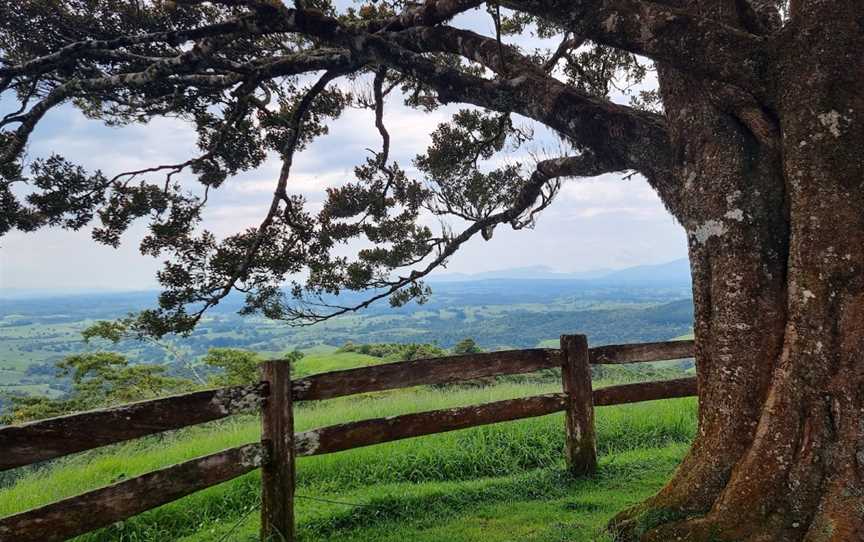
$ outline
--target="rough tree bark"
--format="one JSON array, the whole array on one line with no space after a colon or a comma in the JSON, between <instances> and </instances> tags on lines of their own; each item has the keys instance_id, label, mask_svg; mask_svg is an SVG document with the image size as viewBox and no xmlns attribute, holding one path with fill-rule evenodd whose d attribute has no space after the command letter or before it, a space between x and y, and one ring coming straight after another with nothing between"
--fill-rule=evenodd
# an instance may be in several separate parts
<instances>
[{"instance_id":1,"label":"rough tree bark","mask_svg":"<svg viewBox=\"0 0 864 542\"><path fill-rule=\"evenodd\" d=\"M730 99L730 92L718 85L709 87L671 68L661 67L660 80L676 157L675 175L683 182L679 208L673 209L687 229L693 278L700 406L698 434L691 450L669 484L655 497L619 515L611 524L621 539L670 540L837 541L864 540L864 185L864 54L864 14L858 1L794 3L795 23L785 31L777 62L776 101L756 110ZM717 10L714 17L735 18L735 10Z\"/></svg>"}]
</instances>

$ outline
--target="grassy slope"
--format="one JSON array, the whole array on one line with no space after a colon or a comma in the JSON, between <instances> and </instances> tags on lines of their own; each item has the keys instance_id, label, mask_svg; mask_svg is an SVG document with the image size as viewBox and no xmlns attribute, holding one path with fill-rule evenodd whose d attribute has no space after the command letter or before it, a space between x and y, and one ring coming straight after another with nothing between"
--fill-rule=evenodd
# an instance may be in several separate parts
<instances>
[{"instance_id":1,"label":"grassy slope","mask_svg":"<svg viewBox=\"0 0 864 542\"><path fill-rule=\"evenodd\" d=\"M562 464L519 472L504 476L435 482L379 484L365 488L316 496L364 505L356 507L298 499L299 540L308 541L396 542L417 541L502 542L520 540L540 542L605 540L603 526L614 513L649 496L661 486L686 450L686 444L671 444L660 448L639 449L611 454L602 458L598 474L590 478L575 480L568 476ZM230 540L254 541L260 524L254 509L249 516L220 520L181 540L185 542L200 542L218 540L223 537ZM306 495L308 491L300 489L299 494Z\"/></svg>"},{"instance_id":2,"label":"grassy slope","mask_svg":"<svg viewBox=\"0 0 864 542\"><path fill-rule=\"evenodd\" d=\"M598 540L601 526L615 511L650 494L662 484L684 452L695 429L695 400L683 399L598 409L597 422L601 469L591 480L572 481L563 470L563 416L557 415L483 427L299 460L297 513L301 540L404 541ZM258 439L258 420L240 418L94 452L59 462L52 469L27 475L11 487L0 491L0 517L190 458ZM259 474L253 473L144 514L114 527L80 538L87 541L183 541L253 540L258 527ZM398 414L555 391L556 384L507 383L490 388L417 389L316 403L298 409L298 430L357 419ZM332 359L325 368L313 359L315 369L328 370L373 362L377 359ZM357 507L321 502L321 498L365 505Z\"/></svg>"},{"instance_id":3,"label":"grassy slope","mask_svg":"<svg viewBox=\"0 0 864 542\"><path fill-rule=\"evenodd\" d=\"M380 364L386 362L380 358L353 352L336 352L336 348L332 347L318 347L317 349L306 351L304 357L293 367L295 376L304 376L309 374L327 372L357 367Z\"/></svg>"}]
</instances>

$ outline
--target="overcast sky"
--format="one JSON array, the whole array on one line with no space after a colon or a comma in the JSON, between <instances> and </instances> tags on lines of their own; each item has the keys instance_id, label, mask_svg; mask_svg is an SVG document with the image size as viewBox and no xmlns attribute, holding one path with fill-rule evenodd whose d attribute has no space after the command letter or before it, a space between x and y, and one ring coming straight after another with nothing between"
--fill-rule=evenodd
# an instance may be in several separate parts
<instances>
[{"instance_id":1,"label":"overcast sky","mask_svg":"<svg viewBox=\"0 0 864 542\"><path fill-rule=\"evenodd\" d=\"M593 179L568 180L553 205L541 214L534 230L513 231L500 225L491 241L472 240L452 258L446 272L472 273L514 267L543 265L559 271L578 271L663 262L686 256L686 239L682 227L674 221L645 180L638 176L624 180L622 175L607 175ZM13 232L0 239L0 288L31 289L141 289L154 287L159 261L139 255L137 247L144 226L139 224L128 232L119 250L92 243L88 229L77 232L45 230L27 234ZM107 176L131 169L185 160L194 155L195 132L178 120L160 119L143 126L110 128L85 118L69 105L49 113L34 133L28 154L31 158L56 152L92 170L101 169ZM350 180L353 167L380 144L369 110L350 110L331 126L330 135L320 138L296 158L290 185L294 192L304 194L313 206L322 200L324 188ZM263 167L230 180L212 196L205 217L205 227L223 236L260 222L272 194L279 163L272 159ZM385 119L394 143L391 155L411 174L413 157L426 148L431 131L459 107L449 107L427 114L401 107L396 100L390 100ZM539 129L525 150L553 157L561 144L549 134ZM9 108L10 102L0 102L0 112Z\"/></svg>"}]
</instances>

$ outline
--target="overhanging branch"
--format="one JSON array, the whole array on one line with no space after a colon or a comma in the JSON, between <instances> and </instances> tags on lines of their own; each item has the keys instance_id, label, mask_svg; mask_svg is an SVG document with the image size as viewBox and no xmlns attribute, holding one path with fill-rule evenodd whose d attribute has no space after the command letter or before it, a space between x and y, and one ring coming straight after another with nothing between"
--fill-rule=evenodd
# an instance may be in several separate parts
<instances>
[{"instance_id":1,"label":"overhanging branch","mask_svg":"<svg viewBox=\"0 0 864 542\"><path fill-rule=\"evenodd\" d=\"M436 89L441 100L467 103L502 112L515 112L538 121L566 136L579 148L586 148L620 170L633 169L659 180L669 178L668 169L671 160L665 123L659 115L638 110L586 95L552 77L512 49L504 48L504 62L513 62L517 76L500 80L489 80L435 64L416 51L446 51L472 58L486 65L500 68L501 55L495 40L466 31L439 27L412 31L404 41L413 41L415 51L400 47L382 37L371 36L363 42L362 54L369 55L370 61L385 64L422 80Z\"/></svg>"},{"instance_id":2,"label":"overhanging branch","mask_svg":"<svg viewBox=\"0 0 864 542\"><path fill-rule=\"evenodd\" d=\"M595 42L629 51L673 66L684 71L735 85L761 98L769 97L772 43L769 39L734 28L716 20L700 16L684 9L646 0L608 0L601 2L594 0L503 0L501 4L512 9L525 12L555 23Z\"/></svg>"},{"instance_id":3,"label":"overhanging branch","mask_svg":"<svg viewBox=\"0 0 864 542\"><path fill-rule=\"evenodd\" d=\"M509 223L515 230L527 225L536 211L548 205L557 188L544 193L544 187L564 177L592 177L617 170L589 153L578 156L570 156L540 161L536 166L534 171L517 196L511 207L474 222L458 234L445 239L434 258L421 269L411 271L408 275L389 282L376 293L356 304L341 306L320 302L306 305L316 309L298 307L291 309L286 319L294 325L311 325L366 308L378 301L392 296L407 286L414 285L444 264L463 245L479 233L490 231L497 225Z\"/></svg>"},{"instance_id":4,"label":"overhanging branch","mask_svg":"<svg viewBox=\"0 0 864 542\"><path fill-rule=\"evenodd\" d=\"M0 86L19 90L34 87L18 111L0 122L19 130L3 134L2 162L19 159L32 129L53 106L74 99L85 111L109 120L138 121L173 112L195 121L203 156L178 164L131 172L123 178L168 172L164 188L144 179L139 187L122 185L98 211L109 235L118 234L145 211L154 210L161 216L151 222L154 232L141 245L150 255L172 252L160 279L166 290L148 326L153 334L190 330L202 313L234 290L248 293L246 311L278 309L275 295L288 276L307 268L310 279L293 290L314 298L344 290L375 291L375 297L353 307L330 307L322 314L288 307L289 320L317 321L362 308L385 296L423 295L419 282L477 233L488 239L496 225L508 224L516 230L532 224L534 215L550 203L563 176L592 176L611 171L639 170L664 194L672 161L664 118L584 93L550 76L547 67L492 38L440 24L454 15L480 4L474 0L430 0L393 17L372 21L333 17L264 0L215 0L217 13L233 20L175 34L160 32L110 40L82 41L45 56L2 68ZM423 92L422 99L467 103L506 115L516 113L540 122L564 136L580 156L541 161L527 179L522 164L509 164L488 173L471 164L472 136L495 143L482 160L503 149L509 135L489 128L497 114L481 113L453 121L456 144L439 153L439 162L459 163L440 175L427 175L428 184L410 178L395 163L387 164L391 137L383 122L384 96L402 82ZM322 90L333 73L376 73L373 83L375 121L382 139L382 152L354 170L358 181L329 191L326 207L316 218L305 211L302 197L288 195L287 176L294 150L328 129L321 118L334 118L356 98ZM268 149L282 153L283 167L270 208L259 225L218 242L212 234L193 235L190 224L199 218L199 198L168 192L172 174L190 168L207 191L229 177L263 162ZM448 226L437 236L421 221L424 208L439 216L463 217L469 225L455 236ZM359 251L354 261L331 252L334 245L364 236L376 246ZM298 80L281 77L327 71L328 75L307 94L294 94ZM45 193L69 200L82 190L61 183L69 175L55 175ZM433 208L435 195L453 194L453 208ZM464 67L463 58L486 67L489 72ZM297 140L304 111L310 113L303 122L304 142ZM94 212L81 203L79 216ZM279 107L267 107L275 95ZM5 175L14 178L16 164ZM469 198L478 203L460 207ZM462 167L459 156L470 156ZM196 5L201 0L177 0Z\"/></svg>"}]
</instances>

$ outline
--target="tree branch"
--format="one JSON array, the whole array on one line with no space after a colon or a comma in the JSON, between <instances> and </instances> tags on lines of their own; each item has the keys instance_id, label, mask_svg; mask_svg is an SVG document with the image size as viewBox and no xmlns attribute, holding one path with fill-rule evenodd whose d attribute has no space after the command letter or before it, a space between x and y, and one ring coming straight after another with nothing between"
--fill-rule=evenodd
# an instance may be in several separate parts
<instances>
[{"instance_id":1,"label":"tree branch","mask_svg":"<svg viewBox=\"0 0 864 542\"><path fill-rule=\"evenodd\" d=\"M737 29L712 19L701 17L689 11L646 0L607 0L601 3L594 0L504 0L501 5L537 16L560 25L595 42L629 51L695 74L735 85L765 100L770 94L768 73L772 66L770 40Z\"/></svg>"},{"instance_id":2,"label":"tree branch","mask_svg":"<svg viewBox=\"0 0 864 542\"><path fill-rule=\"evenodd\" d=\"M224 22L185 30L167 31L147 33L134 36L124 36L112 39L100 40L91 39L74 42L54 52L17 65L0 68L0 77L11 77L25 75L32 76L47 72L67 62L83 56L92 51L103 50L114 50L135 45L158 43L181 43L216 36L249 31L255 27L255 18L252 14Z\"/></svg>"},{"instance_id":3,"label":"tree branch","mask_svg":"<svg viewBox=\"0 0 864 542\"><path fill-rule=\"evenodd\" d=\"M472 32L445 27L425 27L409 30L400 41L395 33L372 34L342 25L339 21L317 12L286 10L285 29L315 36L332 44L350 49L355 57L367 63L382 64L422 80L437 90L442 101L457 101L504 112L516 112L545 124L570 139L580 149L588 148L596 155L620 170L636 169L658 183L669 182L668 169L671 159L667 133L663 119L657 114L641 111L586 95L544 73L542 69L509 47L499 49L497 41ZM502 81L492 81L437 64L416 51L445 51L461 55L500 70L501 58L523 69L517 76ZM408 50L406 42L414 43L413 50Z\"/></svg>"},{"instance_id":4,"label":"tree branch","mask_svg":"<svg viewBox=\"0 0 864 542\"><path fill-rule=\"evenodd\" d=\"M461 13L477 7L483 4L485 0L427 0L419 5L410 7L392 18L381 21L371 21L365 25L365 30L369 32L396 31L418 26L433 26L444 22Z\"/></svg>"},{"instance_id":5,"label":"tree branch","mask_svg":"<svg viewBox=\"0 0 864 542\"><path fill-rule=\"evenodd\" d=\"M255 231L253 241L247 249L242 261L226 281L213 287L211 296L201 300L204 304L192 317L192 325L196 324L208 309L216 305L223 299L227 297L249 271L259 250L267 237L268 231L278 214L282 203L290 206L287 191L287 186L295 153L300 142L302 123L309 111L314 101L326 88L329 83L345 73L334 71L328 71L323 74L309 90L305 92L291 118L290 134L281 153L283 162L268 212ZM288 213L289 209L284 210Z\"/></svg>"},{"instance_id":6,"label":"tree branch","mask_svg":"<svg viewBox=\"0 0 864 542\"><path fill-rule=\"evenodd\" d=\"M340 306L319 303L313 304L318 308L332 309L326 314L310 310L294 309L288 320L296 325L311 325L366 308L378 301L394 295L398 291L419 281L441 266L463 245L477 234L489 231L497 225L509 222L515 229L523 228L530 220L536 210L531 209L538 200L542 198L541 207L547 206L554 194L544 195L544 187L550 182L563 177L591 177L614 171L590 153L581 155L545 160L538 163L533 173L520 191L511 207L474 222L457 235L444 240L435 258L419 270L413 270L405 277L399 277L393 281L382 284L381 291L354 305Z\"/></svg>"},{"instance_id":7,"label":"tree branch","mask_svg":"<svg viewBox=\"0 0 864 542\"><path fill-rule=\"evenodd\" d=\"M12 133L12 138L0 154L0 163L7 163L16 159L24 149L34 128L49 110L71 98L91 92L125 88L143 88L155 83L163 82L173 77L179 82L200 86L212 86L218 88L228 88L243 81L245 72L253 72L262 80L280 76L293 75L320 70L346 70L355 69L359 66L345 49L322 49L267 59L258 59L243 66L238 72L224 75L212 75L187 72L213 52L213 45L203 44L177 56L165 58L151 64L145 70L85 79L71 79L52 89L50 93L25 113L3 119L0 125L18 123L20 127Z\"/></svg>"},{"instance_id":8,"label":"tree branch","mask_svg":"<svg viewBox=\"0 0 864 542\"><path fill-rule=\"evenodd\" d=\"M166 217L153 219L155 233L141 244L148 254L174 251L159 279L166 288L158 314L151 312L141 323L154 334L190 330L205 311L235 290L248 293L246 309L278 312L281 286L288 275L306 267L311 272L304 291L298 284L293 291L313 297L347 288L356 291L378 288L373 297L352 307L331 307L327 314L288 308L289 320L312 322L357 310L389 295L398 301L424 294L418 281L440 266L478 231L487 240L497 224L508 223L514 230L531 225L537 212L550 204L564 176L592 176L611 171L639 170L664 196L673 192L669 140L663 117L592 96L551 77L546 66L495 39L440 24L448 19L481 3L476 0L429 0L398 15L375 21L341 20L312 10L294 9L266 0L210 0L222 17L251 10L227 22L175 33L159 32L106 40L85 40L38 58L0 68L0 87L20 90L32 86L19 111L3 118L0 126L18 123L17 131L3 133L0 164L19 159L35 124L54 106L74 98L85 112L110 120L135 121L173 112L195 120L204 156L181 163L121 174L107 183L138 174L168 171L165 188L149 183L119 191L100 211L108 240L144 212L132 206L137 197ZM454 123L458 141L439 162L466 162L424 183L409 178L395 163L388 165L391 141L383 120L386 94L405 79L425 94L431 88L443 103L456 101L507 114L518 113L544 124L568 139L580 156L541 161L527 180L521 163L481 173L476 162L502 150L516 128L493 129L494 116L486 113ZM327 206L315 220L303 210L302 198L288 196L287 185L294 151L327 129L318 118L336 115L354 99L323 91L333 77L360 70L373 73L374 120L382 139L382 151L354 172L360 182L330 192ZM192 226L199 218L198 198L167 194L171 175L190 167L207 189L219 186L227 176L263 162L267 148L279 151L284 162L268 210L259 225L218 243L212 233L192 234ZM458 194L432 213L463 217L471 224L456 236L447 228L437 237L419 220L424 209L433 208L436 192ZM359 252L355 262L330 252L334 244L364 236L377 246ZM307 92L294 96L295 80L281 81L276 78L324 70L326 74ZM279 97L278 112L269 108L256 96L257 89ZM473 68L464 69L464 58L491 70L490 79ZM57 181L60 197L78 193ZM201 4L205 0L176 0L180 4ZM552 58L566 53L567 41ZM394 275L419 266L405 277ZM471 160L472 148L484 148Z\"/></svg>"},{"instance_id":9,"label":"tree branch","mask_svg":"<svg viewBox=\"0 0 864 542\"><path fill-rule=\"evenodd\" d=\"M566 136L579 148L587 148L618 170L634 169L659 182L670 179L668 168L671 163L668 136L663 118L656 114L637 110L584 94L548 75L539 67L511 48L503 47L504 62L514 67L515 77L493 81L470 75L434 63L417 52L443 51L462 55L494 70L500 70L502 55L495 40L467 31L444 27L414 29L407 32L399 43L412 43L415 51L408 51L375 36L368 40L369 53L374 60L419 78L437 90L442 101L459 101L502 112L515 112L538 121Z\"/></svg>"}]
</instances>

